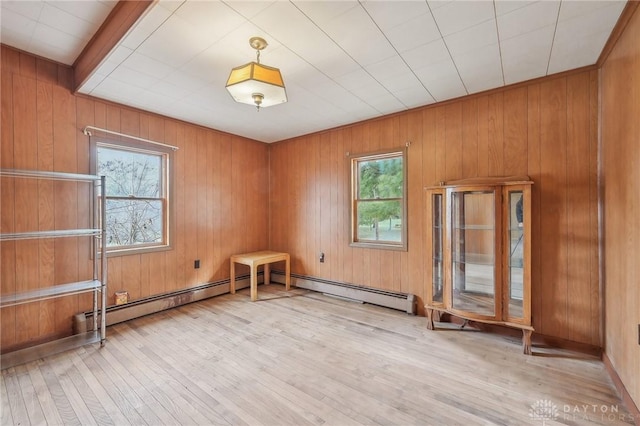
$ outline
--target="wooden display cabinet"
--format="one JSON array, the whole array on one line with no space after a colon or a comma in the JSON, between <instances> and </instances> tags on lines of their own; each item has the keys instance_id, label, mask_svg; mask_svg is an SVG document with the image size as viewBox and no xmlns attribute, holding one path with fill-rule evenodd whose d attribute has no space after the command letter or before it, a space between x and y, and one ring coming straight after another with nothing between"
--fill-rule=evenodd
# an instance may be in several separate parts
<instances>
[{"instance_id":1,"label":"wooden display cabinet","mask_svg":"<svg viewBox=\"0 0 640 426\"><path fill-rule=\"evenodd\" d=\"M526 176L475 178L445 182L426 188L427 241L432 243L426 247L432 273L427 275L425 305L429 329L434 329L434 318L445 312L468 321L502 325L521 329L523 333L523 348L525 354L531 354L531 266L531 180Z\"/></svg>"}]
</instances>

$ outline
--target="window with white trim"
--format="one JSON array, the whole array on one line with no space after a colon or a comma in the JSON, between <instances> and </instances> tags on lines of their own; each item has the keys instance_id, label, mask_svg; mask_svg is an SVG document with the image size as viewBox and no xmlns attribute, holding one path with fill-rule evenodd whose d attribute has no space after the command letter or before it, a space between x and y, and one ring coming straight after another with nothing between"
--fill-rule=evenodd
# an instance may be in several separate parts
<instances>
[{"instance_id":1,"label":"window with white trim","mask_svg":"<svg viewBox=\"0 0 640 426\"><path fill-rule=\"evenodd\" d=\"M100 140L95 142L96 174L106 176L106 226L107 248L109 254L159 250L169 248L169 189L169 167L171 159L171 152L126 144L119 141L104 141Z\"/></svg>"},{"instance_id":2,"label":"window with white trim","mask_svg":"<svg viewBox=\"0 0 640 426\"><path fill-rule=\"evenodd\" d=\"M351 240L351 246L400 250L407 250L406 213L406 174L405 159L406 151L404 148L376 153L351 156L351 164L352 186L351 192L352 204L351 215L352 219Z\"/></svg>"}]
</instances>

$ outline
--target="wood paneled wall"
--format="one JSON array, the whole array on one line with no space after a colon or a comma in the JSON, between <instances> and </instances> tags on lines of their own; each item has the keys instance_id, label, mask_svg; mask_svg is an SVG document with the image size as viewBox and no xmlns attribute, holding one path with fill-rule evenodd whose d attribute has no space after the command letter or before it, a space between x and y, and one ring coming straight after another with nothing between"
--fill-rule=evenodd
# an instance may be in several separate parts
<instances>
[{"instance_id":1,"label":"wood paneled wall","mask_svg":"<svg viewBox=\"0 0 640 426\"><path fill-rule=\"evenodd\" d=\"M637 407L640 407L640 344L638 335L640 324L640 264L638 257L640 242L640 227L638 223L640 216L640 81L640 7L638 7L601 69L602 123L602 161L604 236L603 242L604 258L605 318L605 351Z\"/></svg>"},{"instance_id":2,"label":"wood paneled wall","mask_svg":"<svg viewBox=\"0 0 640 426\"><path fill-rule=\"evenodd\" d=\"M89 139L80 129L89 125L176 145L174 176L175 215L173 249L168 251L109 258L109 300L112 305L115 291L126 290L134 300L229 277L229 256L234 253L265 249L268 245L268 145L91 98L74 95L70 92L72 69L2 46L1 167L89 173ZM87 187L77 184L2 178L0 232L14 232L88 226ZM1 288L3 294L54 284L91 278L90 242L86 238L1 242ZM91 295L81 295L1 309L1 346L3 352L71 333L73 314L91 309ZM194 259L200 259L200 269L194 269Z\"/></svg>"},{"instance_id":3,"label":"wood paneled wall","mask_svg":"<svg viewBox=\"0 0 640 426\"><path fill-rule=\"evenodd\" d=\"M271 146L270 249L289 251L292 255L292 272L332 280L416 294L422 309L429 260L425 258L425 248L432 243L424 237L423 187L439 181L479 176L529 175L535 183L533 189L532 309L535 329L541 334L597 346L601 345L601 322L598 265L597 157L598 70L588 69L535 81L531 83L406 112L346 127L276 143ZM363 153L402 145L411 142L408 152L408 252L355 248L349 247L349 175L347 153ZM325 252L325 263L318 263L319 252Z\"/></svg>"}]
</instances>

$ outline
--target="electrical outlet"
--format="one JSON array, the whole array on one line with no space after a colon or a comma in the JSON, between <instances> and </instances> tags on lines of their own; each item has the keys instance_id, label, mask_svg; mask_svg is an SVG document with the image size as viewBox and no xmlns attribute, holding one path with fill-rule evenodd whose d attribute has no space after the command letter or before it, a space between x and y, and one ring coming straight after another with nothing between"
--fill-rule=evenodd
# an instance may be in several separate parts
<instances>
[{"instance_id":1,"label":"electrical outlet","mask_svg":"<svg viewBox=\"0 0 640 426\"><path fill-rule=\"evenodd\" d=\"M200 267L200 260L198 259L199 260L195 260L194 263L194 269L199 269Z\"/></svg>"},{"instance_id":2,"label":"electrical outlet","mask_svg":"<svg viewBox=\"0 0 640 426\"><path fill-rule=\"evenodd\" d=\"M322 251L319 256L319 259L320 263L324 263L325 259L325 255Z\"/></svg>"}]
</instances>

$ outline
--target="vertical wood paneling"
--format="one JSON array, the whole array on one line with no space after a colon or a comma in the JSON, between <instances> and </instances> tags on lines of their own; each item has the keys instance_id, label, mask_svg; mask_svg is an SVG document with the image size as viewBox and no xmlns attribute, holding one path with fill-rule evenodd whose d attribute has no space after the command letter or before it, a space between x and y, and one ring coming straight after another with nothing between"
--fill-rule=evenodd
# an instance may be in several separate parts
<instances>
[{"instance_id":1,"label":"vertical wood paneling","mask_svg":"<svg viewBox=\"0 0 640 426\"><path fill-rule=\"evenodd\" d=\"M264 210L268 199L268 145L225 134L86 97L76 97L69 92L71 69L2 46L1 140L0 163L3 168L22 168L85 173L89 171L89 140L81 131L84 126L91 125L180 146L174 155L172 179L175 199L173 248L167 251L123 256L109 257L109 304L114 302L114 291L127 290L132 300L228 277L230 255L236 250L268 248L268 217ZM74 228L87 225L88 187L84 184L30 180L2 178L0 224L2 232L41 229ZM73 239L3 242L0 248L0 292L7 294L33 286L44 286L90 278L92 262L86 240ZM71 333L72 315L91 309L91 295L78 295L1 310L0 344L4 352ZM193 274L193 256L200 256L202 268ZM232 218L239 218L238 224L233 225ZM234 193L234 185L242 189ZM31 184L33 191L25 191Z\"/></svg>"},{"instance_id":2,"label":"vertical wood paneling","mask_svg":"<svg viewBox=\"0 0 640 426\"><path fill-rule=\"evenodd\" d=\"M503 92L499 92L488 96L488 176L500 176L504 175L504 146L503 141L504 137L503 120Z\"/></svg>"},{"instance_id":3,"label":"vertical wood paneling","mask_svg":"<svg viewBox=\"0 0 640 426\"><path fill-rule=\"evenodd\" d=\"M14 150L14 164L15 168L32 169L37 169L37 127L36 123L37 109L37 91L35 79L22 76L14 76L13 85L14 139L16 143ZM39 249L39 242L35 240L15 242L15 257L16 291L26 291L35 289L39 287L38 279L39 271L37 259L32 255ZM38 210L31 207L31 201L38 193L38 181L29 179L15 179L15 208L23 213L14 216L15 232L24 232L38 229ZM25 325L16 329L16 340L21 341L31 341L38 335L38 324L28 319L38 316L38 304L30 304L15 307L16 323ZM21 54L20 61L20 70L31 76L35 74L35 62L28 62Z\"/></svg>"},{"instance_id":4,"label":"vertical wood paneling","mask_svg":"<svg viewBox=\"0 0 640 426\"><path fill-rule=\"evenodd\" d=\"M54 86L53 91L53 162L55 171L77 172L76 119L75 99L64 87ZM78 184L73 182L58 182L54 182L55 196L54 222L56 229L72 229L77 228L78 196ZM78 245L77 238L56 239L54 244L55 254L54 263L56 284L68 282L74 282L79 280L78 271L78 259L77 255ZM79 311L78 296L71 296L63 298L56 299L56 330L68 335L72 330L71 317Z\"/></svg>"},{"instance_id":5,"label":"vertical wood paneling","mask_svg":"<svg viewBox=\"0 0 640 426\"><path fill-rule=\"evenodd\" d=\"M531 216L532 220L531 231L532 235L541 235L541 220L542 216L541 201L541 178L540 111L540 84L528 86L527 107L527 141L528 177L538 184L532 185L531 194ZM543 290L541 282L542 244L539 242L531 245L531 266L532 324L536 330L542 330L542 320Z\"/></svg>"},{"instance_id":6,"label":"vertical wood paneling","mask_svg":"<svg viewBox=\"0 0 640 426\"><path fill-rule=\"evenodd\" d=\"M464 175L462 164L463 153L462 134L463 127L462 124L462 103L458 102L445 106L445 113L445 176L444 180L454 179Z\"/></svg>"},{"instance_id":7,"label":"vertical wood paneling","mask_svg":"<svg viewBox=\"0 0 640 426\"><path fill-rule=\"evenodd\" d=\"M41 58L36 58L36 73L38 82L46 84L57 85L58 77L58 66L57 64Z\"/></svg>"},{"instance_id":8,"label":"vertical wood paneling","mask_svg":"<svg viewBox=\"0 0 640 426\"><path fill-rule=\"evenodd\" d=\"M81 228L89 228L93 226L91 205L87 201L93 195L93 183L84 183L78 185L77 200L78 211L77 220L78 218L77 226ZM79 238L77 247L78 265L78 276L83 279L88 279L93 278L93 260L90 254L92 251L92 243L91 238ZM90 156L89 137L83 134L82 128L75 128L77 173L90 173ZM93 102L84 98L78 98L76 106L76 123L94 124L94 113ZM93 296L90 292L78 296L78 300L79 306L87 306L92 304ZM53 156L51 156L51 171L53 168ZM42 67L38 67L39 74ZM53 137L50 144L53 146ZM49 262L42 262L45 264Z\"/></svg>"},{"instance_id":9,"label":"vertical wood paneling","mask_svg":"<svg viewBox=\"0 0 640 426\"><path fill-rule=\"evenodd\" d=\"M185 165L184 172L184 204L189 203L194 208L185 208L183 213L184 217L184 235L187 241L184 248L185 257L181 267L183 271L185 283L188 287L193 286L197 283L197 271L193 265L194 260L198 257L198 224L197 220L198 212L198 203L199 197L197 185L198 180L197 159L198 155L197 146L197 138L198 130L192 126L185 129L184 146L180 148L183 153ZM235 216L229 218L230 225L233 229L239 222L239 218ZM237 187L233 185L232 190L238 194L240 199L242 196ZM236 246L232 240L229 243L235 251Z\"/></svg>"},{"instance_id":10,"label":"vertical wood paneling","mask_svg":"<svg viewBox=\"0 0 640 426\"><path fill-rule=\"evenodd\" d=\"M224 224L223 211L221 207L221 196L224 189L222 186L222 178L219 167L214 167L213 172L211 192L212 204L212 216L213 214L212 225L213 229L211 235L213 245L212 264L213 275L212 280L215 281L222 279L226 274L226 263L220 248L220 243L222 240L221 228ZM211 148L211 159L212 163L217 164L221 158L220 149L220 137L217 135L213 135L213 140Z\"/></svg>"},{"instance_id":11,"label":"vertical wood paneling","mask_svg":"<svg viewBox=\"0 0 640 426\"><path fill-rule=\"evenodd\" d=\"M1 81L0 120L1 129L0 136L0 166L4 168L14 168L14 161L13 131L14 125L13 100L13 74L18 52L1 45L2 65ZM0 261L3 265L0 269L0 290L3 294L16 292L15 253L15 241L0 242ZM0 184L0 200L2 207L0 211L0 232L10 233L15 231L14 223L15 179L1 179ZM0 335L0 346L5 347L15 345L16 341L16 307L0 309L0 318L2 322L2 331Z\"/></svg>"},{"instance_id":12,"label":"vertical wood paneling","mask_svg":"<svg viewBox=\"0 0 640 426\"><path fill-rule=\"evenodd\" d=\"M269 193L269 247L274 250L279 251L284 250L287 245L283 238L285 233L284 230L286 222L286 215L283 213L276 216L271 213L277 209L281 209L285 203L284 194L286 190L286 181L283 177L285 173L283 169L287 163L286 148L286 144L278 144L273 150L269 150L269 180L271 189Z\"/></svg>"},{"instance_id":13,"label":"vertical wood paneling","mask_svg":"<svg viewBox=\"0 0 640 426\"><path fill-rule=\"evenodd\" d=\"M408 234L408 243L410 248L406 257L406 263L403 268L403 274L406 269L406 281L404 278L402 292L416 294L419 299L418 303L419 311L423 311L424 291L424 269L425 265L423 239L424 235L423 222L423 193L422 189L425 184L423 177L423 151L424 141L422 133L422 112L416 111L405 116L406 120L402 120L401 133L401 140L406 140L411 142L408 152L407 168L408 174L407 178L409 185L408 195L407 229L412 231Z\"/></svg>"},{"instance_id":14,"label":"vertical wood paneling","mask_svg":"<svg viewBox=\"0 0 640 426\"><path fill-rule=\"evenodd\" d=\"M20 52L20 62L19 66L20 74L24 77L34 80L36 79L36 59L35 57L24 52Z\"/></svg>"},{"instance_id":15,"label":"vertical wood paneling","mask_svg":"<svg viewBox=\"0 0 640 426\"><path fill-rule=\"evenodd\" d=\"M368 266L368 261L365 266L365 249L359 248L354 248L352 251L352 261L351 265L346 265L347 268L351 268L351 274L354 280L362 280L361 282L369 283ZM350 150L351 154L368 152L369 148L364 135L364 126L358 126L351 129ZM351 202L351 166L349 161L347 168L347 174L343 185L346 185L346 189L348 200L345 206L350 206ZM349 221L347 226L351 227L349 212L351 210L347 210L347 219Z\"/></svg>"},{"instance_id":16,"label":"vertical wood paneling","mask_svg":"<svg viewBox=\"0 0 640 426\"><path fill-rule=\"evenodd\" d=\"M590 341L590 320L583 319L582 313L590 312L591 298L573 298L574 294L591 294L590 278L593 260L589 256L591 249L585 242L590 242L590 204L589 151L585 146L589 146L589 98L589 72L567 77L567 80L567 191L567 239L568 273L567 282L568 302L567 321L569 325L569 339L576 341Z\"/></svg>"},{"instance_id":17,"label":"vertical wood paneling","mask_svg":"<svg viewBox=\"0 0 640 426\"><path fill-rule=\"evenodd\" d=\"M433 261L425 254L430 253L430 248L432 241L428 239L425 231L429 228L429 224L424 222L426 215L424 210L427 204L425 201L424 187L436 184L443 178L438 177L435 165L437 164L436 149L436 108L430 108L422 111L422 177L423 187L420 188L421 193L420 212L420 219L423 223L423 233L422 237L423 245L423 252L420 258L424 268L423 285L423 298L426 294L425 287L431 285L431 280L433 269ZM424 303L419 308L419 312L424 316Z\"/></svg>"},{"instance_id":18,"label":"vertical wood paneling","mask_svg":"<svg viewBox=\"0 0 640 426\"><path fill-rule=\"evenodd\" d=\"M37 88L37 150L37 170L53 171L54 167L53 144L53 85L47 82L37 81ZM38 230L50 230L55 229L54 218L54 209L55 201L53 180L38 180L38 191L37 195L38 203ZM38 254L39 271L38 282L43 286L52 285L55 277L54 262L54 240L40 240ZM38 303L39 317L39 335L49 335L55 333L55 301L49 300ZM44 74L49 75L51 71Z\"/></svg>"},{"instance_id":19,"label":"vertical wood paneling","mask_svg":"<svg viewBox=\"0 0 640 426\"><path fill-rule=\"evenodd\" d=\"M566 152L566 79L555 79L541 84L540 92L541 106L541 179L539 184L541 188L541 224L540 244L543 255L541 277L543 297L553 300L554 305L543 303L541 317L541 333L566 337L567 309L568 296L567 289L567 268L568 264L567 251L566 172L567 163Z\"/></svg>"},{"instance_id":20,"label":"vertical wood paneling","mask_svg":"<svg viewBox=\"0 0 640 426\"><path fill-rule=\"evenodd\" d=\"M517 89L508 91L504 93L504 150L503 154L504 164L504 169L503 174L506 176L527 175L527 153L528 149L527 130L527 88L523 87Z\"/></svg>"},{"instance_id":21,"label":"vertical wood paneling","mask_svg":"<svg viewBox=\"0 0 640 426\"><path fill-rule=\"evenodd\" d=\"M336 249L333 243L333 239L336 235L331 232L332 217L335 207L334 201L331 196L331 180L335 175L335 169L332 165L331 156L332 149L331 138L331 134L325 133L320 135L319 158L319 162L317 170L318 176L319 203L320 217L320 231L318 237L318 252L327 252L336 253ZM318 263L319 275L332 277L331 273L332 263L338 259L326 258L324 263Z\"/></svg>"},{"instance_id":22,"label":"vertical wood paneling","mask_svg":"<svg viewBox=\"0 0 640 426\"><path fill-rule=\"evenodd\" d=\"M186 166L184 162L184 125L153 116L150 120L150 129L149 136L154 139L178 147L173 156L174 163L172 168L173 176L169 178L174 186L172 194L175 198L172 206L174 211L173 234L172 250L164 252L164 259L160 259L164 265L164 293L175 289L183 287L185 282L182 265L186 262L185 253L186 236L184 228L185 212L186 207L184 196L184 171ZM159 285L157 292L161 292Z\"/></svg>"},{"instance_id":23,"label":"vertical wood paneling","mask_svg":"<svg viewBox=\"0 0 640 426\"><path fill-rule=\"evenodd\" d=\"M305 211L303 216L307 222L313 223L317 225L305 229L304 233L306 237L306 246L303 250L303 260L307 274L314 276L318 276L318 262L316 254L319 250L318 236L322 232L320 210L319 202L318 161L320 151L319 146L320 139L318 135L313 135L305 146L306 150L305 156L310 159L305 166L306 175L304 189L308 202L304 203Z\"/></svg>"},{"instance_id":24,"label":"vertical wood paneling","mask_svg":"<svg viewBox=\"0 0 640 426\"><path fill-rule=\"evenodd\" d=\"M478 101L476 97L465 101L462 104L462 176L465 178L478 176L478 134L479 130L478 123Z\"/></svg>"},{"instance_id":25,"label":"vertical wood paneling","mask_svg":"<svg viewBox=\"0 0 640 426\"><path fill-rule=\"evenodd\" d=\"M599 152L598 148L599 140L599 113L600 109L599 100L599 71L590 71L590 97L589 102L590 112L589 121L590 125L589 134L590 147L589 152L589 188L590 209L589 226L590 230L589 243L590 251L588 256L591 260L590 289L591 298L590 309L591 314L590 329L599 331L597 337L593 331L591 337L593 345L604 345L602 320L603 316L602 305L602 284L600 280L600 272L602 261L599 254L600 241L599 230L599 218L598 211L591 207L599 204Z\"/></svg>"},{"instance_id":26,"label":"vertical wood paneling","mask_svg":"<svg viewBox=\"0 0 640 426\"><path fill-rule=\"evenodd\" d=\"M478 155L478 163L477 176L490 176L489 163L489 156L490 152L489 147L489 95L478 97Z\"/></svg>"},{"instance_id":27,"label":"vertical wood paneling","mask_svg":"<svg viewBox=\"0 0 640 426\"><path fill-rule=\"evenodd\" d=\"M197 240L197 253L194 259L200 260L200 268L196 270L197 278L197 282L206 282L206 277L208 270L208 266L211 260L211 255L208 251L208 240L210 240L210 235L208 231L209 226L208 221L209 216L208 195L208 188L210 184L208 177L210 167L208 166L209 158L207 155L207 132L203 129L198 129L196 145L197 149L197 157L194 166L197 178L195 187L196 191L196 195L195 202L197 207L196 212L197 232L196 236ZM249 232L252 229L248 228Z\"/></svg>"},{"instance_id":28,"label":"vertical wood paneling","mask_svg":"<svg viewBox=\"0 0 640 426\"><path fill-rule=\"evenodd\" d=\"M348 246L351 231L350 226L350 222L351 218L349 209L351 201L350 189L350 165L345 153L352 152L353 147L352 128L348 128L337 135L338 141L338 180L339 184L336 190L339 191L340 205L341 209L339 215L340 222L337 226L340 228L342 237L339 242L342 248L340 259L343 259L342 278L343 282L354 282L354 270L351 266L355 261L355 254L356 250L352 250Z\"/></svg>"},{"instance_id":29,"label":"vertical wood paneling","mask_svg":"<svg viewBox=\"0 0 640 426\"><path fill-rule=\"evenodd\" d=\"M636 406L640 408L640 347L637 340L640 321L640 288L639 284L640 268L637 255L640 244L640 229L637 225L640 209L638 186L640 179L640 125L638 118L640 114L640 82L637 77L640 73L640 11L636 8L623 32L601 68L601 100L602 128L601 141L602 163L601 176L604 187L602 195L603 225L605 328L605 351L622 382Z\"/></svg>"},{"instance_id":30,"label":"vertical wood paneling","mask_svg":"<svg viewBox=\"0 0 640 426\"><path fill-rule=\"evenodd\" d=\"M585 343L599 345L598 329L590 326L599 313L593 302L593 289L598 287L598 278L592 266L598 262L591 237L597 231L591 218L597 215L597 204L590 191L591 173L597 153L588 133L598 125L589 104L597 95L597 86L590 82L589 71L539 81L530 84L353 125L318 135L311 135L280 142L270 146L272 166L272 198L279 201L270 209L272 243L278 242L278 249L291 252L293 256L309 256L308 247L312 238L327 225L311 213L319 200L324 204L327 192L336 191L331 196L343 200L331 223L331 229L350 231L350 172L348 166L325 166L324 151L315 149L318 139L342 142L345 150L354 153L370 152L388 146L400 146L409 138L413 144L408 151L408 218L409 248L407 253L349 247L347 238L337 240L337 247L329 245L327 259L341 258L336 270L299 263L293 264L293 272L385 289L410 292L422 298L431 276L431 262L423 256L430 243L425 236L423 187L440 181L476 176L529 174L533 181L533 219L532 274L534 323L538 333ZM304 168L315 168L315 158L320 158L321 174L312 185ZM278 186L278 181L292 182L287 198ZM333 175L326 180L324 172ZM577 161L570 165L575 153Z\"/></svg>"},{"instance_id":31,"label":"vertical wood paneling","mask_svg":"<svg viewBox=\"0 0 640 426\"><path fill-rule=\"evenodd\" d=\"M435 143L434 166L436 173L436 181L444 181L448 180L446 173L446 156L447 152L446 147L446 116L444 107L435 108Z\"/></svg>"}]
</instances>

